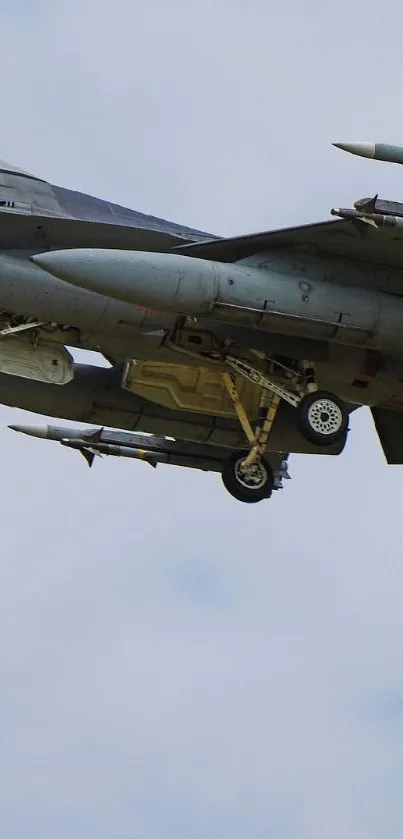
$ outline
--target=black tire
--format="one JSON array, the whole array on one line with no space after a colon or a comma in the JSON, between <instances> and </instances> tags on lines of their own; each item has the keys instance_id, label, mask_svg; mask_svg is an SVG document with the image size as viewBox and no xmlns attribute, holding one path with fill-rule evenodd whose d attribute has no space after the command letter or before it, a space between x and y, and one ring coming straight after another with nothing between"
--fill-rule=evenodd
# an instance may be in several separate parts
<instances>
[{"instance_id":1,"label":"black tire","mask_svg":"<svg viewBox=\"0 0 403 839\"><path fill-rule=\"evenodd\" d=\"M231 455L225 463L222 470L222 480L226 489L233 497L242 502L247 503L255 503L270 497L272 493L274 484L274 476L271 468L267 461L263 458L253 467L248 479L247 475L243 476L240 469L240 465L248 454L246 450L245 452L236 452Z\"/></svg>"},{"instance_id":2,"label":"black tire","mask_svg":"<svg viewBox=\"0 0 403 839\"><path fill-rule=\"evenodd\" d=\"M298 428L304 439L316 446L330 446L346 437L347 432L349 416L343 401L329 391L317 391L303 397L297 409L298 415Z\"/></svg>"}]
</instances>

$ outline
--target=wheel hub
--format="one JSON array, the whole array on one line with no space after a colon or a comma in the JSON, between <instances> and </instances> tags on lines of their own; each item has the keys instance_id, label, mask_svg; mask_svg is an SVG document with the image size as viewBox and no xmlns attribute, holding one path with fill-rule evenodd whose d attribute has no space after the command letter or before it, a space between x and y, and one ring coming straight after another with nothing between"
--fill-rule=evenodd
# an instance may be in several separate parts
<instances>
[{"instance_id":1,"label":"wheel hub","mask_svg":"<svg viewBox=\"0 0 403 839\"><path fill-rule=\"evenodd\" d=\"M330 435L338 432L342 426L343 422L343 415L341 410L337 404L328 398L324 398L318 400L311 405L308 411L308 420L311 427L318 433L324 435Z\"/></svg>"},{"instance_id":2,"label":"wheel hub","mask_svg":"<svg viewBox=\"0 0 403 839\"><path fill-rule=\"evenodd\" d=\"M258 490L265 486L268 479L268 475L265 467L262 462L258 462L250 466L246 469L241 468L244 462L244 459L240 459L235 466L235 474L238 482L246 488Z\"/></svg>"}]
</instances>

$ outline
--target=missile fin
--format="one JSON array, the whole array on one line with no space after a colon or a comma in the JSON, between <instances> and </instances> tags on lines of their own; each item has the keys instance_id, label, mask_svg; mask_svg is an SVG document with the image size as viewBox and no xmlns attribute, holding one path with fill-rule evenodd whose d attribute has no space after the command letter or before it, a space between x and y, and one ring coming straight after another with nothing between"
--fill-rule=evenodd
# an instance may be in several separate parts
<instances>
[{"instance_id":1,"label":"missile fin","mask_svg":"<svg viewBox=\"0 0 403 839\"><path fill-rule=\"evenodd\" d=\"M95 457L95 453L90 450L83 447L83 448L78 449L78 450L83 456L88 464L89 468L91 468L93 464Z\"/></svg>"},{"instance_id":2,"label":"missile fin","mask_svg":"<svg viewBox=\"0 0 403 839\"><path fill-rule=\"evenodd\" d=\"M103 456L97 451L91 448L86 446L84 442L81 447L73 444L80 441L76 441L69 439L63 439L60 441L63 446L74 449L80 452L83 456L91 469L92 465L96 456L101 457Z\"/></svg>"},{"instance_id":3,"label":"missile fin","mask_svg":"<svg viewBox=\"0 0 403 839\"><path fill-rule=\"evenodd\" d=\"M102 439L102 434L104 430L104 426L94 431L87 433L83 432L83 438L90 443L95 444L100 443Z\"/></svg>"},{"instance_id":4,"label":"missile fin","mask_svg":"<svg viewBox=\"0 0 403 839\"><path fill-rule=\"evenodd\" d=\"M373 198L367 199L360 199L353 203L356 210L363 213L367 213L372 214L376 213L376 204L378 197L377 193Z\"/></svg>"},{"instance_id":5,"label":"missile fin","mask_svg":"<svg viewBox=\"0 0 403 839\"><path fill-rule=\"evenodd\" d=\"M147 463L154 468L157 468L158 463L157 462L151 455L150 457L144 458Z\"/></svg>"}]
</instances>

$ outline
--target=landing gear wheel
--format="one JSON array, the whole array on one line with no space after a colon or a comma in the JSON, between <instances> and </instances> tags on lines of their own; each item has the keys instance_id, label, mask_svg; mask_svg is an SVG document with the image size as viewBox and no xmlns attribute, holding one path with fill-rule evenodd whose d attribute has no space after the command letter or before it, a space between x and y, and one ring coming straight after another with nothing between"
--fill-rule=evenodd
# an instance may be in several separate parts
<instances>
[{"instance_id":1,"label":"landing gear wheel","mask_svg":"<svg viewBox=\"0 0 403 839\"><path fill-rule=\"evenodd\" d=\"M307 441L317 446L330 446L345 437L348 424L348 415L344 403L331 392L317 391L303 397L297 409L298 413L298 427L301 434Z\"/></svg>"},{"instance_id":2,"label":"landing gear wheel","mask_svg":"<svg viewBox=\"0 0 403 839\"><path fill-rule=\"evenodd\" d=\"M260 459L260 461L249 467L247 471L242 471L242 463L249 453L246 451L233 453L225 463L222 472L222 480L228 492L238 500L247 503L254 503L270 497L274 486L274 478L272 470L270 466L264 458Z\"/></svg>"}]
</instances>

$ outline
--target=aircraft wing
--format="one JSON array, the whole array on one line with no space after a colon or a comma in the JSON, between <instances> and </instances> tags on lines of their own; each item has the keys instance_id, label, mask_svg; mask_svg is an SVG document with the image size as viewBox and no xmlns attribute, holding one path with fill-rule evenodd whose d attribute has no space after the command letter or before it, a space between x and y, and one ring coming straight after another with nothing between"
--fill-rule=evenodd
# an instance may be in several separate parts
<instances>
[{"instance_id":1,"label":"aircraft wing","mask_svg":"<svg viewBox=\"0 0 403 839\"><path fill-rule=\"evenodd\" d=\"M0 160L0 249L35 249L39 246L56 248L79 247L104 247L165 252L175 245L189 241L198 241L212 238L210 234L131 209L82 193L53 185L18 168Z\"/></svg>"},{"instance_id":2,"label":"aircraft wing","mask_svg":"<svg viewBox=\"0 0 403 839\"><path fill-rule=\"evenodd\" d=\"M366 263L403 268L403 232L397 229L385 228L377 229L361 222L355 222L344 220L335 220L240 236L190 243L185 243L175 247L175 252L190 256L223 262L235 262L252 256L259 253L269 253L276 250L309 252L319 257L331 256Z\"/></svg>"},{"instance_id":3,"label":"aircraft wing","mask_svg":"<svg viewBox=\"0 0 403 839\"><path fill-rule=\"evenodd\" d=\"M36 250L90 247L167 252L174 246L190 239L180 234L151 227L134 227L102 222L95 222L70 218L35 215L19 215L5 212L0 214L0 250L22 249Z\"/></svg>"}]
</instances>

